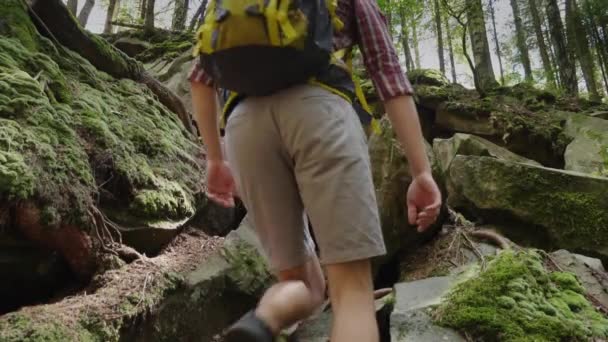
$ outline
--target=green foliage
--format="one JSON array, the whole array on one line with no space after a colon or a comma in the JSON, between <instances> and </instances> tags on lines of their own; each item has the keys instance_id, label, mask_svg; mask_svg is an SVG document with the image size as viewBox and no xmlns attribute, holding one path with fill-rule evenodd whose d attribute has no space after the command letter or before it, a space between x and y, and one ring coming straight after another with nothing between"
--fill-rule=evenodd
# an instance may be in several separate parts
<instances>
[{"instance_id":1,"label":"green foliage","mask_svg":"<svg viewBox=\"0 0 608 342\"><path fill-rule=\"evenodd\" d=\"M580 284L572 273L550 272L543 267L543 260L540 255L534 252L521 252L505 251L489 263L486 270L476 277L459 284L449 295L444 305L439 308L439 322L444 325L467 332L485 341L588 341L594 338L602 339L608 337L608 319L602 316L584 296Z\"/></svg>"}]
</instances>

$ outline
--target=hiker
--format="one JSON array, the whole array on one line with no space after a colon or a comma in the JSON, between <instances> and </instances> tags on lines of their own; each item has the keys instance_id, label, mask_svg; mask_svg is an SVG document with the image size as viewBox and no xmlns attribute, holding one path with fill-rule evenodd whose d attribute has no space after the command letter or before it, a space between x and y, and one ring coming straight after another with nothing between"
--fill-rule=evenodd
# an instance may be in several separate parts
<instances>
[{"instance_id":1,"label":"hiker","mask_svg":"<svg viewBox=\"0 0 608 342\"><path fill-rule=\"evenodd\" d=\"M408 221L422 232L436 220L441 206L441 196L430 170L411 87L400 65L383 16L374 0L315 1L211 1L199 37L197 48L201 57L191 75L194 114L207 150L207 190L209 198L224 206L233 206L237 189L279 282L269 288L256 307L227 330L225 338L228 342L271 341L284 329L312 314L325 300L326 286L321 264L325 268L333 314L331 342L378 342L379 336L375 316L371 259L386 253L378 212L365 133L355 109L363 100L354 98L356 91L350 76L347 82L331 75L345 69L338 53L358 44L367 70L408 159L413 180L407 192ZM221 149L215 87L230 89L234 95L226 103L225 156ZM306 224L309 217L320 253L319 259ZM238 45L245 41L251 45Z\"/></svg>"}]
</instances>

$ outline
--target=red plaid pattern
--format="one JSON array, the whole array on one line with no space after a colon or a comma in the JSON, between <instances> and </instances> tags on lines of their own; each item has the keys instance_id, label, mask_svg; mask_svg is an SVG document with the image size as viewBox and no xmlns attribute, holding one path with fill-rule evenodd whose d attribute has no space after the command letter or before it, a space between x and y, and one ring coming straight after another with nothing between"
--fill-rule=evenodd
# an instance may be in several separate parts
<instances>
[{"instance_id":1,"label":"red plaid pattern","mask_svg":"<svg viewBox=\"0 0 608 342\"><path fill-rule=\"evenodd\" d=\"M334 46L336 50L359 45L363 57L363 61L381 100L386 100L403 95L413 95L413 89L402 69L388 30L386 19L374 0L339 0L339 5L336 12L345 25L343 30L335 34L334 41ZM201 82L210 86L213 82L211 78L196 62L189 79L194 82Z\"/></svg>"}]
</instances>

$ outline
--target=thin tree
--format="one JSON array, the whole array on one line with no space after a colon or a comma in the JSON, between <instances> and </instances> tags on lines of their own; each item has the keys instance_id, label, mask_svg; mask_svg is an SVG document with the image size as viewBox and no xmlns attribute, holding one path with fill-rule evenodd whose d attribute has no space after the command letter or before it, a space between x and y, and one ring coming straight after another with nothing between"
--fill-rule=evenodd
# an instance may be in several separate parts
<instances>
[{"instance_id":1,"label":"thin tree","mask_svg":"<svg viewBox=\"0 0 608 342\"><path fill-rule=\"evenodd\" d=\"M449 24L449 20L448 16L444 16L444 26L446 30L448 47L449 55L450 65L452 80L453 83L457 83L457 77L456 73L455 62L453 46L451 31L451 28Z\"/></svg>"},{"instance_id":2,"label":"thin tree","mask_svg":"<svg viewBox=\"0 0 608 342\"><path fill-rule=\"evenodd\" d=\"M95 4L95 0L86 0L85 4L84 5L79 14L78 19L79 22L82 27L86 27L89 17Z\"/></svg>"},{"instance_id":3,"label":"thin tree","mask_svg":"<svg viewBox=\"0 0 608 342\"><path fill-rule=\"evenodd\" d=\"M526 39L526 35L525 30L523 26L521 12L519 6L518 0L510 0L511 6L513 12L514 22L516 30L516 38L517 46L519 53L519 58L523 66L526 81L533 81L532 71Z\"/></svg>"},{"instance_id":4,"label":"thin tree","mask_svg":"<svg viewBox=\"0 0 608 342\"><path fill-rule=\"evenodd\" d=\"M537 6L537 0L528 0L529 6L530 15L532 19L532 24L534 28L537 44L541 58L542 63L546 80L549 85L553 87L557 86L555 79L554 71L552 65L550 58L543 31L541 24L541 21Z\"/></svg>"},{"instance_id":5,"label":"thin tree","mask_svg":"<svg viewBox=\"0 0 608 342\"><path fill-rule=\"evenodd\" d=\"M194 16L192 18L189 26L188 31L193 31L198 24L199 27L201 23L202 23L206 7L207 7L208 0L203 0L200 5L195 12Z\"/></svg>"},{"instance_id":6,"label":"thin tree","mask_svg":"<svg viewBox=\"0 0 608 342\"><path fill-rule=\"evenodd\" d=\"M482 0L465 0L469 31L475 64L475 68L480 86L484 92L498 85L495 77L490 54L486 28L482 4Z\"/></svg>"},{"instance_id":7,"label":"thin tree","mask_svg":"<svg viewBox=\"0 0 608 342\"><path fill-rule=\"evenodd\" d=\"M172 20L172 29L178 31L184 30L185 28L188 10L189 10L189 0L175 0L175 7Z\"/></svg>"},{"instance_id":8,"label":"thin tree","mask_svg":"<svg viewBox=\"0 0 608 342\"><path fill-rule=\"evenodd\" d=\"M479 92L481 96L485 96L485 88L481 84L476 66L468 52L467 45L467 30L469 26L467 15L468 9L466 4L454 4L454 6L447 2L450 0L442 0L444 7L450 16L453 17L460 26L462 30L461 41L463 53L472 72L475 88Z\"/></svg>"},{"instance_id":9,"label":"thin tree","mask_svg":"<svg viewBox=\"0 0 608 342\"><path fill-rule=\"evenodd\" d=\"M504 75L504 70L502 60L502 56L499 43L497 30L496 25L495 13L494 2L495 1L491 0L489 2L489 9L490 11L493 30L493 34L495 45L496 54L498 59L501 80L501 84L505 85L504 84L505 82Z\"/></svg>"},{"instance_id":10,"label":"thin tree","mask_svg":"<svg viewBox=\"0 0 608 342\"><path fill-rule=\"evenodd\" d=\"M109 0L108 10L107 10L104 28L104 34L108 34L112 33L113 28L113 24L112 23L116 12L118 0Z\"/></svg>"},{"instance_id":11,"label":"thin tree","mask_svg":"<svg viewBox=\"0 0 608 342\"><path fill-rule=\"evenodd\" d=\"M79 0L68 0L67 2L67 6L70 12L75 16L77 15L78 1Z\"/></svg>"},{"instance_id":12,"label":"thin tree","mask_svg":"<svg viewBox=\"0 0 608 342\"><path fill-rule=\"evenodd\" d=\"M403 7L400 7L399 10L401 29L402 30L401 35L401 41L402 47L404 51L406 66L407 70L411 70L414 69L414 64L410 47L409 42L409 29L407 24L406 11Z\"/></svg>"},{"instance_id":13,"label":"thin tree","mask_svg":"<svg viewBox=\"0 0 608 342\"><path fill-rule=\"evenodd\" d=\"M412 37L415 56L415 64L417 69L421 68L420 59L421 61L420 55L419 42L417 30L418 22L419 18L412 20Z\"/></svg>"},{"instance_id":14,"label":"thin tree","mask_svg":"<svg viewBox=\"0 0 608 342\"><path fill-rule=\"evenodd\" d=\"M600 70L602 75L606 91L608 92L608 46L607 48L608 42L603 39L598 22L597 16L598 10L593 2L589 0L585 0L583 3L584 16L588 30L590 33L592 45L596 53ZM608 4L606 9L608 12Z\"/></svg>"},{"instance_id":15,"label":"thin tree","mask_svg":"<svg viewBox=\"0 0 608 342\"><path fill-rule=\"evenodd\" d=\"M147 0L142 0L140 1L139 16L142 23L145 22L145 19L147 11L146 10Z\"/></svg>"},{"instance_id":16,"label":"thin tree","mask_svg":"<svg viewBox=\"0 0 608 342\"><path fill-rule=\"evenodd\" d=\"M440 69L442 74L445 75L446 70L444 52L443 35L442 28L441 11L438 0L433 0L434 14L437 42L438 47L437 47Z\"/></svg>"},{"instance_id":17,"label":"thin tree","mask_svg":"<svg viewBox=\"0 0 608 342\"><path fill-rule=\"evenodd\" d=\"M581 68L587 89L591 100L598 101L601 99L597 86L595 71L595 64L592 57L589 45L589 40L581 18L581 14L576 0L566 0L567 11L570 15L570 21L571 29L573 33L575 49Z\"/></svg>"},{"instance_id":18,"label":"thin tree","mask_svg":"<svg viewBox=\"0 0 608 342\"><path fill-rule=\"evenodd\" d=\"M575 63L570 58L566 44L563 25L558 5L556 0L548 0L546 10L547 20L549 25L552 43L556 55L557 67L559 73L562 86L565 90L572 94L578 94L578 89L576 75Z\"/></svg>"},{"instance_id":19,"label":"thin tree","mask_svg":"<svg viewBox=\"0 0 608 342\"><path fill-rule=\"evenodd\" d=\"M144 26L144 30L149 33L153 31L154 31L155 25L155 0L147 0L146 7L146 14Z\"/></svg>"}]
</instances>

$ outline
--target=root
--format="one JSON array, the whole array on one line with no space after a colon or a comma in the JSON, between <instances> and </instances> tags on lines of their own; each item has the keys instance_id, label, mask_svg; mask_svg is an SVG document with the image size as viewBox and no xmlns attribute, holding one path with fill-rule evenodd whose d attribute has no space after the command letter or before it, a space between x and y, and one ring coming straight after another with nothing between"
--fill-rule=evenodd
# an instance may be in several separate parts
<instances>
[{"instance_id":1,"label":"root","mask_svg":"<svg viewBox=\"0 0 608 342\"><path fill-rule=\"evenodd\" d=\"M485 240L491 243L497 247L504 250L511 249L511 242L500 234L493 230L487 229L476 230L468 233L470 236L478 239Z\"/></svg>"}]
</instances>

